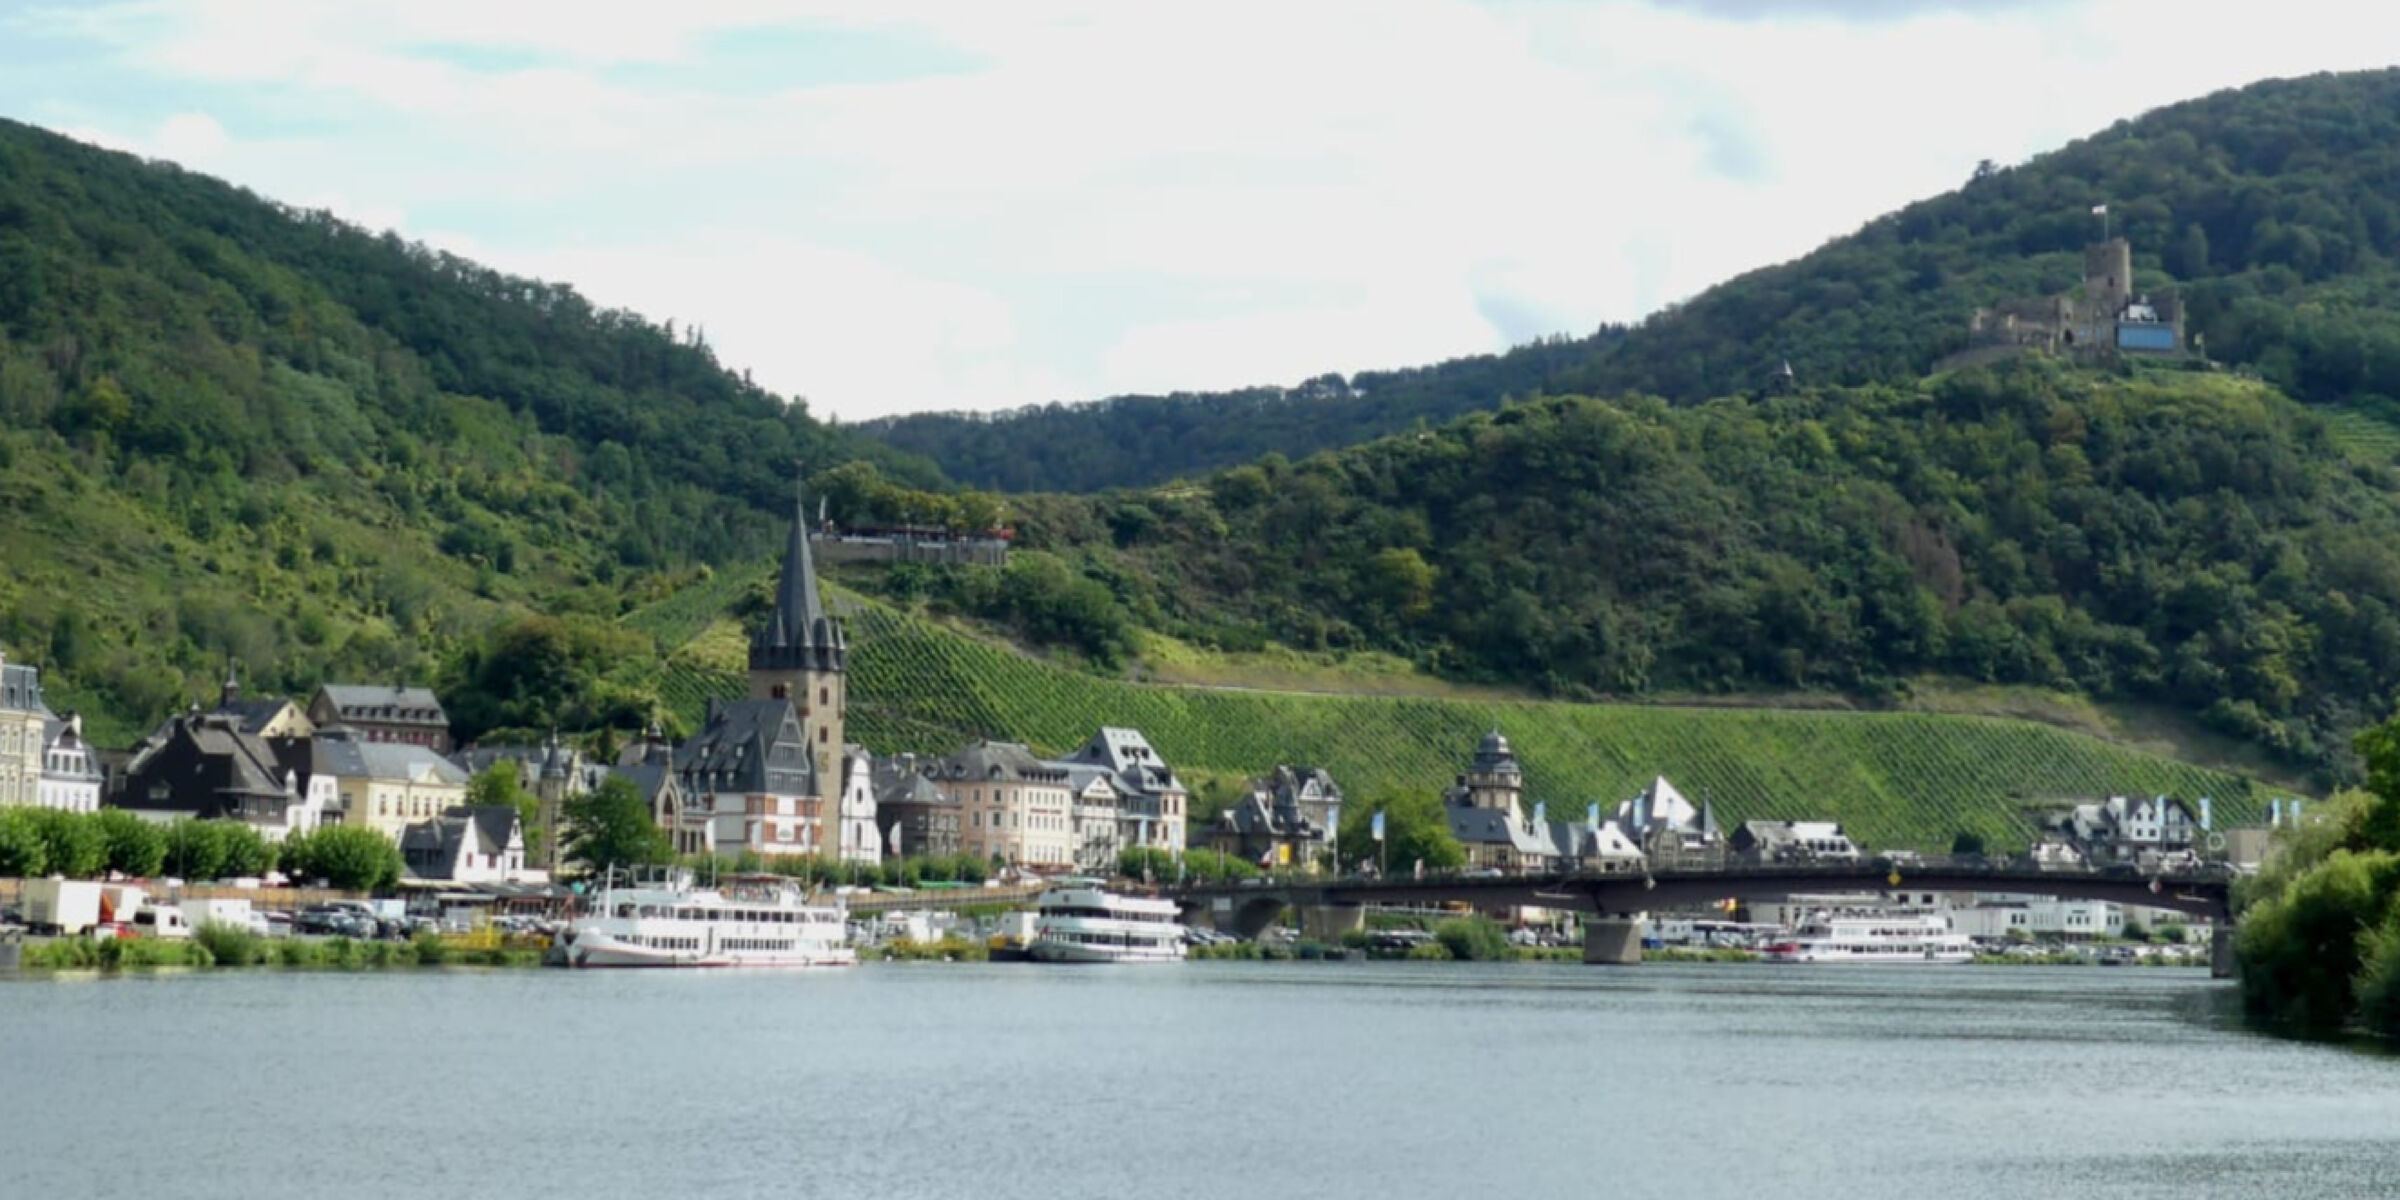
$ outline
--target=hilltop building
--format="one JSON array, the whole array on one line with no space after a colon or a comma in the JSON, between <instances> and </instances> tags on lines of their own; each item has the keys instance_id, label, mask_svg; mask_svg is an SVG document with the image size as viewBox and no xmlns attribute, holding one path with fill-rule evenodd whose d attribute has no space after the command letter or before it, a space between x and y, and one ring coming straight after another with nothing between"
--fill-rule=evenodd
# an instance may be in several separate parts
<instances>
[{"instance_id":1,"label":"hilltop building","mask_svg":"<svg viewBox=\"0 0 2400 1200\"><path fill-rule=\"evenodd\" d=\"M2033 350L2091 359L2123 355L2178 356L2187 350L2180 296L2170 289L2154 295L2134 291L2130 245L2125 238L2114 238L2085 248L2085 279L2080 292L2011 300L1973 312L1969 322L1969 348L1938 365L1946 370Z\"/></svg>"}]
</instances>

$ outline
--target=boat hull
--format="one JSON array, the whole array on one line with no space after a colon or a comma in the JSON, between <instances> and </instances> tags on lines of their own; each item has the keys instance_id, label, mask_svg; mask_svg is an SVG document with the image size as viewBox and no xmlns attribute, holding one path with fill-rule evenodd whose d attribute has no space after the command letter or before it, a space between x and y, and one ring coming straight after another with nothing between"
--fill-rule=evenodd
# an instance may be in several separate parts
<instances>
[{"instance_id":1,"label":"boat hull","mask_svg":"<svg viewBox=\"0 0 2400 1200\"><path fill-rule=\"evenodd\" d=\"M1145 963L1181 962L1185 959L1184 949L1179 943L1170 950L1098 946L1042 938L1034 941L1026 952L1028 957L1037 962L1069 964Z\"/></svg>"},{"instance_id":2,"label":"boat hull","mask_svg":"<svg viewBox=\"0 0 2400 1200\"><path fill-rule=\"evenodd\" d=\"M645 968L790 968L854 966L857 961L855 952L845 947L787 952L709 952L665 949L628 942L589 930L581 933L571 932L555 946L548 957L554 964L578 969Z\"/></svg>"}]
</instances>

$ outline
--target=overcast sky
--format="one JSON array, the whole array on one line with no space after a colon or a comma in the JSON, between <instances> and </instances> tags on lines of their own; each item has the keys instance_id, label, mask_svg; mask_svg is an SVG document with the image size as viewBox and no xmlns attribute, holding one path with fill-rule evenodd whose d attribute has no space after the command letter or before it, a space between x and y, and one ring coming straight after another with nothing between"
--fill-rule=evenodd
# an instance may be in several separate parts
<instances>
[{"instance_id":1,"label":"overcast sky","mask_svg":"<svg viewBox=\"0 0 2400 1200\"><path fill-rule=\"evenodd\" d=\"M1798 255L1903 203L1959 185L1980 158L2012 163L2156 106L2267 77L2385 65L2400 18L2354 0L2208 3L2155 0L1690 0L1686 3L1238 0L1160 6L1120 0L574 0L76 0L0 0L0 114L186 166L524 274L570 282L599 302L703 327L723 362L841 418L1233 386L1428 362L1637 317L1742 271Z\"/></svg>"}]
</instances>

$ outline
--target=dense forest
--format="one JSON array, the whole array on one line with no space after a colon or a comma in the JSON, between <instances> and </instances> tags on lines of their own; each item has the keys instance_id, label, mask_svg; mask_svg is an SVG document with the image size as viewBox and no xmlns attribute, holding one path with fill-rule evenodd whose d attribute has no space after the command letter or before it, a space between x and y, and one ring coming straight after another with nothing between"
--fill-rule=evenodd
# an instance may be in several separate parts
<instances>
[{"instance_id":1,"label":"dense forest","mask_svg":"<svg viewBox=\"0 0 2400 1200\"><path fill-rule=\"evenodd\" d=\"M2346 771L2348 733L2387 713L2400 688L2400 481L2387 454L2349 454L2319 417L2264 383L2201 370L2086 371L2029 359L1912 384L1809 388L1790 395L1675 406L1659 399L1548 398L1296 463L1276 457L1212 475L1203 485L1100 497L1021 497L1023 542L1108 593L1065 643L1106 653L1112 629L1140 624L1236 650L1264 644L1393 650L1449 677L1530 684L1566 698L1793 689L1893 697L1927 674L2041 685L2170 705L2330 776ZM989 591L921 572L893 584L973 614Z\"/></svg>"},{"instance_id":2,"label":"dense forest","mask_svg":"<svg viewBox=\"0 0 2400 1200\"><path fill-rule=\"evenodd\" d=\"M598 620L710 563L759 554L780 539L796 460L826 471L864 455L876 461L887 493L941 482L931 467L834 429L720 364L698 334L592 305L566 286L519 278L313 212L288 209L208 178L0 121L0 540L0 649L43 665L56 707L82 707L115 735L191 698L238 659L253 688L304 688L329 675L425 677L513 612L583 613Z\"/></svg>"},{"instance_id":3,"label":"dense forest","mask_svg":"<svg viewBox=\"0 0 2400 1200\"><path fill-rule=\"evenodd\" d=\"M862 428L976 485L1063 492L1142 485L1229 467L1276 451L1293 458L1537 394L1654 395L1685 404L1754 391L1787 359L1803 381L1849 385L1913 380L1963 342L1970 311L2005 298L2062 291L2080 280L2082 247L2101 233L2091 208L2108 205L2112 231L2132 240L2140 287L2181 287L2193 330L2216 361L2248 366L2310 403L2353 403L2381 414L2400 408L2400 69L2262 83L2157 110L2013 168L1987 164L1958 190L1888 214L1796 261L1743 275L1638 324L1414 371L1316 379L1298 388L1045 406L989 417L952 414L896 418Z\"/></svg>"}]
</instances>

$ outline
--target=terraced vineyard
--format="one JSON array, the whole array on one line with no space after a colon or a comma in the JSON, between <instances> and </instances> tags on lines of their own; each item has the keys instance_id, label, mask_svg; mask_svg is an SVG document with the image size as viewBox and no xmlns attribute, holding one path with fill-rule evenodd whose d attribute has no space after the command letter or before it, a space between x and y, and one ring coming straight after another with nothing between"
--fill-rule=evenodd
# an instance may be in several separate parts
<instances>
[{"instance_id":1,"label":"terraced vineyard","mask_svg":"<svg viewBox=\"0 0 2400 1200\"><path fill-rule=\"evenodd\" d=\"M1562 817L1580 814L1592 800L1610 807L1662 773L1695 799L1708 798L1724 822L1773 817L1833 817L1868 846L1945 848L1956 830L1976 830L1997 844L2022 844L2033 830L2029 810L2043 801L2116 792L2214 797L2219 822L2238 824L2262 816L2266 796L2254 782L2036 723L1993 718L1903 713L1853 713L1307 695L1153 686L1097 679L1048 665L851 595L837 594L852 645L851 736L878 752L946 752L977 736L1027 742L1046 754L1072 749L1105 723L1142 729L1170 762L1188 773L1248 776L1286 762L1327 766L1353 797L1391 788L1435 789L1449 783L1486 729L1497 726L1510 737L1527 771L1528 795ZM709 698L744 694L742 639L733 622L720 620L679 649L659 670L659 693L694 725Z\"/></svg>"},{"instance_id":2,"label":"terraced vineyard","mask_svg":"<svg viewBox=\"0 0 2400 1200\"><path fill-rule=\"evenodd\" d=\"M2400 459L2400 426L2364 411L2352 408L2323 407L2312 410L2325 421L2334 444L2355 461L2389 466Z\"/></svg>"}]
</instances>

